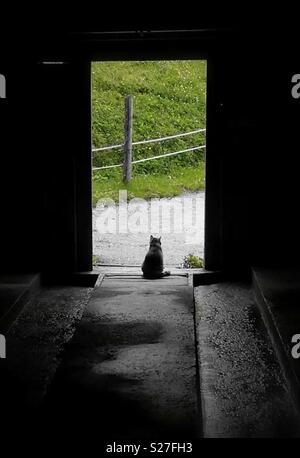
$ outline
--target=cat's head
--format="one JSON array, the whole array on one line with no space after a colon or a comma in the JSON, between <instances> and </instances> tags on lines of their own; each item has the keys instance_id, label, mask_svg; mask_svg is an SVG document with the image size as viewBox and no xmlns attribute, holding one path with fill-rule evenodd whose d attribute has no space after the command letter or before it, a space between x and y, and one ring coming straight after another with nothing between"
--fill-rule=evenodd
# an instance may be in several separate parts
<instances>
[{"instance_id":1,"label":"cat's head","mask_svg":"<svg viewBox=\"0 0 300 458\"><path fill-rule=\"evenodd\" d=\"M150 245L161 245L161 237L158 238L154 237L151 234L150 239Z\"/></svg>"}]
</instances>

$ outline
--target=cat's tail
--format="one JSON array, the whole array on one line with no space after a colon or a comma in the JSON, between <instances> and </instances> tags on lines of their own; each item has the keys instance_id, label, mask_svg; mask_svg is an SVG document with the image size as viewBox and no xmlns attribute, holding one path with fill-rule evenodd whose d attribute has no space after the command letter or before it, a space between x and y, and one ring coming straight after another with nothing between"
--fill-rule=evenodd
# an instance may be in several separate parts
<instances>
[{"instance_id":1,"label":"cat's tail","mask_svg":"<svg viewBox=\"0 0 300 458\"><path fill-rule=\"evenodd\" d=\"M163 278L165 276L170 276L171 274L171 272L169 271L164 271L162 274Z\"/></svg>"},{"instance_id":2,"label":"cat's tail","mask_svg":"<svg viewBox=\"0 0 300 458\"><path fill-rule=\"evenodd\" d=\"M170 271L164 271L164 272L149 274L143 272L143 277L147 279L157 279L172 275Z\"/></svg>"}]
</instances>

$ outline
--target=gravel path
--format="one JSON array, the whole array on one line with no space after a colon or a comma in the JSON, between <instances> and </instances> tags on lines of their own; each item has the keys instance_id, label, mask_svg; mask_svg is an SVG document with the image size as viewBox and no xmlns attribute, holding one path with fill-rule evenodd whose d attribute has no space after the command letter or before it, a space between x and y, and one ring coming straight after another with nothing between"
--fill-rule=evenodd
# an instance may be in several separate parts
<instances>
[{"instance_id":1,"label":"gravel path","mask_svg":"<svg viewBox=\"0 0 300 458\"><path fill-rule=\"evenodd\" d=\"M132 200L127 204L123 202L115 204L99 203L93 210L93 254L100 257L100 264L115 265L140 266L148 249L150 235L161 236L165 266L180 266L185 256L191 253L203 258L204 250L204 191L194 193L188 193L172 198L153 199L146 201L139 199Z\"/></svg>"}]
</instances>

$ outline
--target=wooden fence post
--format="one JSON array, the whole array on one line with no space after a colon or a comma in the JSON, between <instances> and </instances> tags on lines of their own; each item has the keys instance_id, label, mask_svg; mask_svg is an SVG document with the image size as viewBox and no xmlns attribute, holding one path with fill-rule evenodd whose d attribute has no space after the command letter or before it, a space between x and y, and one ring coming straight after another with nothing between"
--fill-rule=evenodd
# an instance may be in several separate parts
<instances>
[{"instance_id":1,"label":"wooden fence post","mask_svg":"<svg viewBox=\"0 0 300 458\"><path fill-rule=\"evenodd\" d=\"M132 175L132 132L133 110L133 96L126 96L125 101L125 133L124 150L123 173L123 183L129 183L131 179Z\"/></svg>"}]
</instances>

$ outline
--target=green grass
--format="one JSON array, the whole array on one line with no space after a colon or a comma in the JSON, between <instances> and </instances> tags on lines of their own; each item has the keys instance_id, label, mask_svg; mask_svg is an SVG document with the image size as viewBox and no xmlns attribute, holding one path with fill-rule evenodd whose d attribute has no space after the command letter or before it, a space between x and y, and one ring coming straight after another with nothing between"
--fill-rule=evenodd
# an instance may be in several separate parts
<instances>
[{"instance_id":1,"label":"green grass","mask_svg":"<svg viewBox=\"0 0 300 458\"><path fill-rule=\"evenodd\" d=\"M189 167L181 167L176 169L169 175L149 174L151 175L136 175L128 185L124 185L122 181L122 177L121 173L115 174L113 178L105 180L102 179L100 172L95 172L93 180L93 205L96 205L97 201L102 198L110 198L117 202L120 189L127 190L128 199L135 197L147 199L157 197L169 197L179 195L185 191L195 191L204 189L205 181L205 169L203 161L197 168Z\"/></svg>"},{"instance_id":2,"label":"green grass","mask_svg":"<svg viewBox=\"0 0 300 458\"><path fill-rule=\"evenodd\" d=\"M206 107L206 61L151 61L149 62L96 62L92 64L92 104L93 108L92 139L94 148L123 143L124 131L124 99L126 95L134 96L133 141L172 135L205 127ZM133 165L133 181L125 188L121 180L121 169L110 169L93 172L93 198L94 204L100 197L116 197L119 189L128 189L131 197L153 197L178 195L181 191L203 189L204 185L204 150L200 150ZM188 148L205 143L205 135L199 134L167 141L135 146L133 152L134 159L140 159ZM93 165L98 166L122 163L122 150L113 150L103 154L94 154Z\"/></svg>"}]
</instances>

